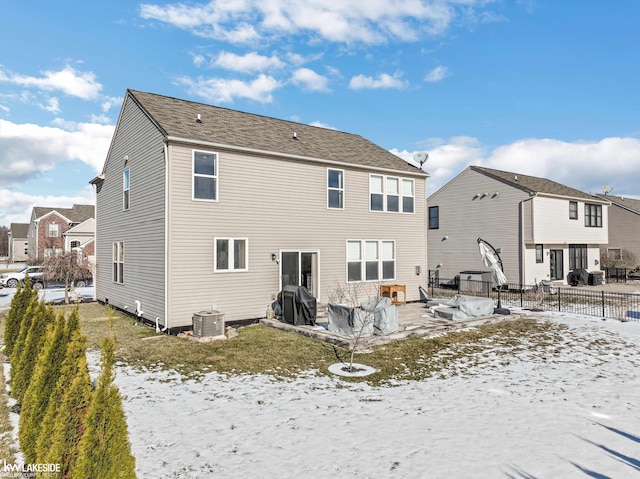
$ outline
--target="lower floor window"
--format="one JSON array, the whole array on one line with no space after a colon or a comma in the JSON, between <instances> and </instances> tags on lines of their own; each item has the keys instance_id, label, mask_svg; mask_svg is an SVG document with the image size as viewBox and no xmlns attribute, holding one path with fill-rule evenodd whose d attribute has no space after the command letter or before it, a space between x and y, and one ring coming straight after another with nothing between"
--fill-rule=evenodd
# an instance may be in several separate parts
<instances>
[{"instance_id":1,"label":"lower floor window","mask_svg":"<svg viewBox=\"0 0 640 479\"><path fill-rule=\"evenodd\" d=\"M569 244L569 270L582 269L587 269L588 265L587 256L587 244Z\"/></svg>"},{"instance_id":2,"label":"lower floor window","mask_svg":"<svg viewBox=\"0 0 640 479\"><path fill-rule=\"evenodd\" d=\"M248 271L248 240L245 238L215 238L215 253L214 251L215 264L214 271Z\"/></svg>"},{"instance_id":3,"label":"lower floor window","mask_svg":"<svg viewBox=\"0 0 640 479\"><path fill-rule=\"evenodd\" d=\"M536 259L536 263L542 263L544 262L543 249L543 245L541 244L536 244L535 247Z\"/></svg>"},{"instance_id":4,"label":"lower floor window","mask_svg":"<svg viewBox=\"0 0 640 479\"><path fill-rule=\"evenodd\" d=\"M113 283L124 284L124 241L113 242Z\"/></svg>"},{"instance_id":5,"label":"lower floor window","mask_svg":"<svg viewBox=\"0 0 640 479\"><path fill-rule=\"evenodd\" d=\"M347 240L347 278L348 282L390 280L395 279L395 242L390 240Z\"/></svg>"}]
</instances>

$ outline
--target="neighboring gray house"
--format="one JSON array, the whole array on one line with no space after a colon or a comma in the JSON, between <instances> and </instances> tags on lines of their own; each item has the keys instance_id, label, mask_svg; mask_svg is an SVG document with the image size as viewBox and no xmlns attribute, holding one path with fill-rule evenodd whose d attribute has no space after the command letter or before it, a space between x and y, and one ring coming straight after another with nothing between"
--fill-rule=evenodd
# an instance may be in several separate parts
<instances>
[{"instance_id":1,"label":"neighboring gray house","mask_svg":"<svg viewBox=\"0 0 640 479\"><path fill-rule=\"evenodd\" d=\"M29 224L17 223L11 223L9 231L9 236L8 240L9 246L9 262L22 262L27 261L28 255L28 234Z\"/></svg>"},{"instance_id":2,"label":"neighboring gray house","mask_svg":"<svg viewBox=\"0 0 640 479\"><path fill-rule=\"evenodd\" d=\"M609 210L609 239L607 247L603 251L609 260L620 260L624 249L634 254L637 260L636 266L640 265L640 200L610 195L597 195L602 199L611 203Z\"/></svg>"},{"instance_id":3,"label":"neighboring gray house","mask_svg":"<svg viewBox=\"0 0 640 479\"><path fill-rule=\"evenodd\" d=\"M224 313L226 321L265 317L266 309L285 284L305 285L321 304L328 302L332 291L341 285L362 283L376 289L381 283L406 285L407 300L419 300L418 286L426 284L426 241L425 180L429 175L358 135L286 121L128 89L102 173L92 181L96 189L97 221L96 250L96 299L132 312L138 307L144 318L171 329L191 326L193 313L214 308Z\"/></svg>"},{"instance_id":4,"label":"neighboring gray house","mask_svg":"<svg viewBox=\"0 0 640 479\"><path fill-rule=\"evenodd\" d=\"M569 271L576 269L584 269L590 272L599 271L600 249L608 240L608 210L609 202L547 179L481 167L470 166L427 199L429 221L428 232L429 270L438 271L441 279L453 277L463 271L487 271L478 252L477 238L480 237L499 249L506 276L510 283L531 285L543 280L565 282Z\"/></svg>"}]
</instances>

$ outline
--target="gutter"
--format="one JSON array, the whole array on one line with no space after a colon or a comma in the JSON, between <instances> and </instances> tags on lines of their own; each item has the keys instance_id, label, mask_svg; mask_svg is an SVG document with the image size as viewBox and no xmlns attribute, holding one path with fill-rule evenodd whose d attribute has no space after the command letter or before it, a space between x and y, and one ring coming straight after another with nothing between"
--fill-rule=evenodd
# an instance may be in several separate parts
<instances>
[{"instance_id":1,"label":"gutter","mask_svg":"<svg viewBox=\"0 0 640 479\"><path fill-rule=\"evenodd\" d=\"M332 160L282 153L232 145L178 137L167 135L164 142L177 142L195 145L200 145L208 147L234 150L249 153L261 155L319 163L323 164L367 170L371 170L396 174L397 175L414 176L424 178L432 176L422 170L414 172L392 169L367 165L363 165L341 161Z\"/></svg>"}]
</instances>

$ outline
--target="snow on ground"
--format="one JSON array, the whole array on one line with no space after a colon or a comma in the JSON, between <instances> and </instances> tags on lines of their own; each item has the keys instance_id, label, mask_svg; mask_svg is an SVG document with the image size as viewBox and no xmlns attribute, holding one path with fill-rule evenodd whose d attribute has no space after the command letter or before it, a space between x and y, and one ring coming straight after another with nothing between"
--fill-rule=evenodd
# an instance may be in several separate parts
<instances>
[{"instance_id":1,"label":"snow on ground","mask_svg":"<svg viewBox=\"0 0 640 479\"><path fill-rule=\"evenodd\" d=\"M445 379L432 379L379 388L345 382L339 378L315 377L311 374L294 381L278 381L266 376L240 376L228 378L212 373L199 380L184 380L167 372L140 372L121 366L116 380L124 397L133 451L139 478L345 478L508 478L577 477L614 478L640 476L640 322L625 323L566 314L540 314L570 326L562 343L534 353L526 349L508 357L496 353L482 358L480 365L448 372Z\"/></svg>"}]
</instances>

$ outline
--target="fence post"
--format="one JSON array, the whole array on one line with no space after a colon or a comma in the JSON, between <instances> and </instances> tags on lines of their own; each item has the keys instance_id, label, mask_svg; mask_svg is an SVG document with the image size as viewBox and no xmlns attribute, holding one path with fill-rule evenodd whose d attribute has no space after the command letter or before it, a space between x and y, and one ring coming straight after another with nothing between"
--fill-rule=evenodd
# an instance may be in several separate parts
<instances>
[{"instance_id":1,"label":"fence post","mask_svg":"<svg viewBox=\"0 0 640 479\"><path fill-rule=\"evenodd\" d=\"M558 311L561 312L561 288L559 287L557 288L558 304Z\"/></svg>"},{"instance_id":2,"label":"fence post","mask_svg":"<svg viewBox=\"0 0 640 479\"><path fill-rule=\"evenodd\" d=\"M602 316L604 319L605 315L605 293L603 289L601 292L602 293L601 298L602 296Z\"/></svg>"},{"instance_id":3,"label":"fence post","mask_svg":"<svg viewBox=\"0 0 640 479\"><path fill-rule=\"evenodd\" d=\"M521 282L520 287L520 307L523 308L523 286Z\"/></svg>"}]
</instances>

